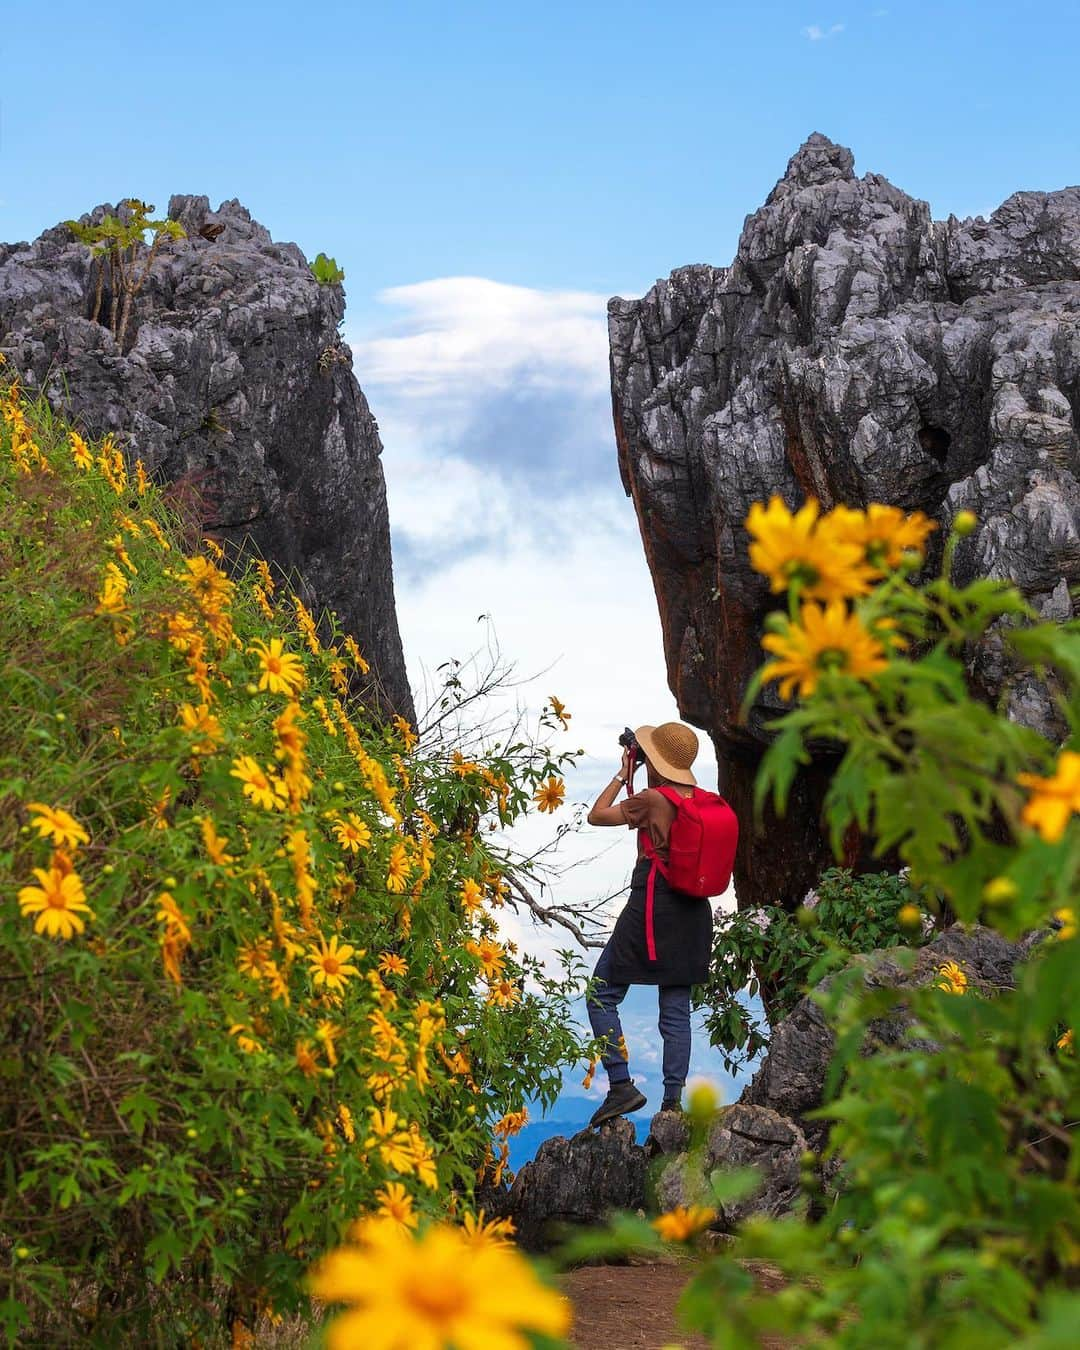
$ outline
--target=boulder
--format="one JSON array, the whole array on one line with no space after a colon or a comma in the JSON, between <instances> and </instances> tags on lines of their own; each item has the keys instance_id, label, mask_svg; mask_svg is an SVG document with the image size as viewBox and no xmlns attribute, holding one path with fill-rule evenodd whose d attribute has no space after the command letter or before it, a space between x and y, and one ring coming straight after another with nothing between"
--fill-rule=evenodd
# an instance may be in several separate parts
<instances>
[{"instance_id":1,"label":"boulder","mask_svg":"<svg viewBox=\"0 0 1080 1350\"><path fill-rule=\"evenodd\" d=\"M778 601L749 565L744 520L750 505L779 493L792 507L811 494L828 507L881 501L928 513L946 527L961 508L976 512L980 527L958 548L954 573L961 583L980 575L1013 580L1044 615L1064 618L1077 613L1080 572L1080 188L1015 194L987 219L933 221L928 206L873 173L857 178L851 152L816 133L799 149L764 205L747 218L732 265L681 267L639 299L610 301L609 326L614 423L623 483L635 507L660 609L669 682L683 717L712 735L721 772L720 788L745 823L734 873L740 907L779 904L792 909L833 858L819 821L834 759L823 746L795 780L786 817L753 831L752 784L769 736L767 725L783 708L773 684L758 691L746 719L739 714L751 676L760 663L764 619ZM998 643L972 658L971 680L990 697L1007 688L1011 716L1053 737L1063 730L1051 696L1037 680L1014 677ZM868 862L865 842L852 833L845 863Z\"/></svg>"},{"instance_id":2,"label":"boulder","mask_svg":"<svg viewBox=\"0 0 1080 1350\"><path fill-rule=\"evenodd\" d=\"M196 516L200 530L239 548L252 543L262 555L295 577L301 596L316 613L333 608L373 668L368 692L377 703L412 718L413 712L395 611L388 515L377 424L351 369L351 355L339 332L345 305L342 285L318 283L296 244L276 242L238 201L225 201L212 213L206 196L173 196L167 212L188 234L161 247L136 302L122 351L104 323L92 321L97 266L65 225L56 226L29 244L0 245L0 348L31 390L40 390L78 426L95 437L112 433L131 461L137 458ZM101 206L81 219L88 224L114 208Z\"/></svg>"},{"instance_id":3,"label":"boulder","mask_svg":"<svg viewBox=\"0 0 1080 1350\"><path fill-rule=\"evenodd\" d=\"M812 1148L821 1149L828 1134L828 1122L806 1120L805 1115L822 1105L826 1078L834 1046L834 1036L815 1000L806 995L773 1030L768 1051L750 1084L743 1091L739 1102L766 1107L800 1124ZM862 970L864 979L870 987L912 988L935 982L945 962L959 964L972 988L988 991L1013 985L1015 965L1025 957L1029 943L1010 943L995 931L978 925L967 928L957 923L913 953L911 965L898 961L898 948L881 949L854 957L852 964ZM909 1020L902 1008L872 1024L867 1052L875 1045L899 1046L905 1039Z\"/></svg>"},{"instance_id":4,"label":"boulder","mask_svg":"<svg viewBox=\"0 0 1080 1350\"><path fill-rule=\"evenodd\" d=\"M761 1184L742 1200L716 1205L718 1212L713 1227L726 1232L751 1215L777 1216L790 1210L800 1194L800 1163L808 1141L798 1124L770 1108L739 1102L720 1111L709 1133L702 1158L681 1151L664 1166L657 1179L656 1192L659 1208L667 1211L679 1205L715 1204L707 1181L715 1169L730 1170L752 1167L760 1172Z\"/></svg>"},{"instance_id":5,"label":"boulder","mask_svg":"<svg viewBox=\"0 0 1080 1350\"><path fill-rule=\"evenodd\" d=\"M613 1211L640 1209L645 1202L646 1151L636 1143L634 1125L626 1118L616 1118L596 1130L586 1129L570 1138L555 1137L542 1142L534 1159L517 1171L506 1208L514 1223L519 1243L528 1250L538 1251L556 1241L567 1226L600 1226Z\"/></svg>"}]
</instances>

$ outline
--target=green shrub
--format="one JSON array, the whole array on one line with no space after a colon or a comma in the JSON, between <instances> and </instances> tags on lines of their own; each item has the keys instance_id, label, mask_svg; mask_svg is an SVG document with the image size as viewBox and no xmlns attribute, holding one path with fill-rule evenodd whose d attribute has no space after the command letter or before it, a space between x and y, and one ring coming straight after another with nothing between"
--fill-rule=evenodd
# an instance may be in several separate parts
<instances>
[{"instance_id":1,"label":"green shrub","mask_svg":"<svg viewBox=\"0 0 1080 1350\"><path fill-rule=\"evenodd\" d=\"M437 737L422 745L404 720L376 721L364 707L368 668L354 641L313 618L262 561L226 563L214 541L185 557L181 526L138 464L130 471L110 441L94 448L11 385L0 387L0 1111L6 1165L0 1185L0 1260L8 1267L0 1321L9 1343L206 1345L304 1301L298 1274L361 1214L466 1215L478 1171L500 1170L526 1098L557 1095L560 1064L580 1057L567 1009L575 982L552 981L494 932L507 859L489 831L548 797L566 759L521 736L512 747L461 754Z\"/></svg>"},{"instance_id":2,"label":"green shrub","mask_svg":"<svg viewBox=\"0 0 1080 1350\"><path fill-rule=\"evenodd\" d=\"M728 1073L741 1069L769 1044L769 1028L788 1014L806 991L852 955L903 944L921 945L924 914L917 894L902 876L886 872L855 875L849 869L831 868L823 872L810 903L793 914L779 908L745 910L717 918L709 982L695 990L695 1006L703 1010L705 1027L714 1046L720 1050ZM768 1025L745 1003L744 989L752 1000L761 992L767 993Z\"/></svg>"},{"instance_id":3,"label":"green shrub","mask_svg":"<svg viewBox=\"0 0 1080 1350\"><path fill-rule=\"evenodd\" d=\"M336 260L321 251L309 265L312 273L320 285L334 285L342 283L345 278L345 271L337 266Z\"/></svg>"}]
</instances>

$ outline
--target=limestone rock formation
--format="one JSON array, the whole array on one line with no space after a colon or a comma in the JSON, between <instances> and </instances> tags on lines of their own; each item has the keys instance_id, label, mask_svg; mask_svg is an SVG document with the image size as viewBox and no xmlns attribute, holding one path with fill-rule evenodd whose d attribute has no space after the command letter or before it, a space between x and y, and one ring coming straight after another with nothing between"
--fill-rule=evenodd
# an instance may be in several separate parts
<instances>
[{"instance_id":1,"label":"limestone rock formation","mask_svg":"<svg viewBox=\"0 0 1080 1350\"><path fill-rule=\"evenodd\" d=\"M750 1084L743 1091L740 1102L767 1108L801 1127L813 1148L821 1148L828 1134L828 1122L806 1120L805 1115L822 1105L826 1078L834 1047L834 1035L816 1002L804 996L772 1033L767 1054ZM1011 943L991 929L976 925L968 929L957 923L917 951L911 969L904 969L897 963L897 949L881 949L853 958L853 964L862 968L864 981L871 987L912 988L935 982L941 966L952 961L961 967L972 989L991 990L1012 986L1016 964L1025 958L1031 942ZM877 1045L896 1046L903 1042L909 1021L901 1010L872 1024L871 1033Z\"/></svg>"},{"instance_id":2,"label":"limestone rock formation","mask_svg":"<svg viewBox=\"0 0 1080 1350\"><path fill-rule=\"evenodd\" d=\"M341 285L319 285L296 244L275 242L235 199L210 212L207 197L173 196L168 215L183 224L188 237L164 244L137 299L122 352L105 326L91 320L96 280L87 249L61 224L30 244L0 245L0 348L24 378L95 436L112 431L128 454L195 504L205 532L238 545L250 539L264 556L301 578L301 594L317 610L336 609L345 629L355 635L372 666L376 695L384 705L411 716L412 707L395 613L387 507L377 424L351 370L351 355L338 334L345 302ZM109 208L99 207L82 221L96 223Z\"/></svg>"},{"instance_id":3,"label":"limestone rock formation","mask_svg":"<svg viewBox=\"0 0 1080 1350\"><path fill-rule=\"evenodd\" d=\"M691 266L675 271L640 300L610 302L609 322L614 420L623 482L635 505L661 613L669 680L683 716L712 734L721 768L721 789L748 821L753 778L767 739L764 725L781 707L772 685L758 696L745 726L738 717L771 600L766 581L749 569L743 520L751 503L780 493L791 506L812 494L827 506L882 501L925 511L946 524L961 507L976 511L981 526L959 549L956 575L1012 578L1047 616L1068 617L1075 606L1068 589L1080 579L1080 188L1015 194L987 219L931 221L929 208L873 173L856 179L851 152L815 133L798 152L763 206L748 217L731 267ZM740 906L779 903L792 908L831 859L819 826L820 805L831 766L816 760L796 783L787 817L759 835L744 829L734 875ZM1012 696L1012 714L1052 735L1058 730L1052 705L1036 683L1022 681ZM1000 652L987 651L972 674L992 690L1001 684Z\"/></svg>"},{"instance_id":4,"label":"limestone rock formation","mask_svg":"<svg viewBox=\"0 0 1080 1350\"><path fill-rule=\"evenodd\" d=\"M517 1174L504 1208L514 1221L518 1241L529 1250L539 1250L550 1244L568 1226L599 1226L613 1211L638 1209L645 1203L646 1151L636 1143L633 1124L626 1118L617 1118L595 1130L585 1129L569 1139L559 1136L543 1141L533 1161L525 1164Z\"/></svg>"},{"instance_id":5,"label":"limestone rock formation","mask_svg":"<svg viewBox=\"0 0 1080 1350\"><path fill-rule=\"evenodd\" d=\"M800 1163L808 1142L798 1124L767 1107L739 1102L720 1111L704 1146L704 1156L696 1166L683 1150L674 1155L660 1173L656 1187L658 1208L667 1211L679 1205L715 1204L707 1180L715 1169L757 1168L761 1182L752 1193L737 1201L719 1204L713 1227L727 1232L753 1213L775 1217L791 1209L800 1191Z\"/></svg>"}]
</instances>

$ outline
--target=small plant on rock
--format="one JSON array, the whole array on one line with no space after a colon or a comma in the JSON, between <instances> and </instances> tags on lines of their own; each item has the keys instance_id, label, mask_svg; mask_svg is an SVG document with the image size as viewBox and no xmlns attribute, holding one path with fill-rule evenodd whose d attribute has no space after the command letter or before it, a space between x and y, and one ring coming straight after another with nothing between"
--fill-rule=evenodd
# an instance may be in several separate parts
<instances>
[{"instance_id":1,"label":"small plant on rock","mask_svg":"<svg viewBox=\"0 0 1080 1350\"><path fill-rule=\"evenodd\" d=\"M73 220L65 222L77 241L87 246L96 265L95 295L91 318L95 322L100 322L107 276L109 284L110 302L108 326L121 350L125 341L134 299L143 288L161 244L167 240L187 237L179 221L150 219L154 207L136 198L127 198L121 204L122 215L106 214L98 224L89 225Z\"/></svg>"}]
</instances>

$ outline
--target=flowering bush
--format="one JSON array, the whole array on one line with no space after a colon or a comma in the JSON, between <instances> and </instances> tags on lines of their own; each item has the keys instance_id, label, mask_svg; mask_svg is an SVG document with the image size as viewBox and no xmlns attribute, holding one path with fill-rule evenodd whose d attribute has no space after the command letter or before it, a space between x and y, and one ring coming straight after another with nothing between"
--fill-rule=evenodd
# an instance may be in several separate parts
<instances>
[{"instance_id":1,"label":"flowering bush","mask_svg":"<svg viewBox=\"0 0 1080 1350\"><path fill-rule=\"evenodd\" d=\"M362 702L370 672L354 640L314 617L263 561L228 560L211 539L188 557L166 497L107 440L94 447L9 383L0 387L0 1114L6 1167L0 1187L0 1261L8 1267L0 1321L9 1343L178 1343L214 1335L224 1321L240 1344L259 1315L277 1315L303 1299L301 1272L363 1215L380 1216L407 1231L431 1216L468 1220L477 1173L500 1174L527 1098L554 1099L561 1064L581 1057L568 1014L573 982L554 981L496 934L507 862L490 832L535 804L554 810L565 759L528 740L466 757L436 736L427 748L403 719L375 720Z\"/></svg>"},{"instance_id":2,"label":"flowering bush","mask_svg":"<svg viewBox=\"0 0 1080 1350\"><path fill-rule=\"evenodd\" d=\"M1080 1205L1078 1201L1080 1084L1073 1032L1080 1017L1080 945L1075 911L1080 849L1080 622L1041 623L1013 587L987 579L959 588L949 580L954 550L976 522L962 512L944 545L942 575L915 582L930 522L887 506L822 515L814 502L793 514L776 498L748 516L754 564L790 602L770 623L763 645L771 658L758 676L803 701L780 719L758 783L759 801L771 794L781 810L794 774L814 743L831 742L844 752L826 800L827 825L837 846L852 825L901 857L925 903L1015 938L1032 933L1014 988L991 994L958 961L944 964L932 984L918 989L871 988L858 965L835 977L817 997L837 1036L835 1057L820 1118L833 1121L826 1154L839 1168L835 1193L823 1198L817 1156L807 1155L802 1176L809 1205L787 1219L746 1221L729 1250L704 1260L682 1303L686 1322L729 1350L760 1346L765 1336L840 1347L1049 1350L1074 1344L1080 1319ZM967 674L971 651L992 632L1021 673L1034 672L1045 682L1069 731L1065 750L970 695ZM875 1040L875 1023L889 1017L908 1026L907 1038L889 1047ZM605 1245L651 1242L644 1225L627 1220ZM762 1288L748 1263L764 1261L787 1282L780 1290ZM743 1185L744 1179L717 1173L710 1181L720 1197Z\"/></svg>"},{"instance_id":3,"label":"flowering bush","mask_svg":"<svg viewBox=\"0 0 1080 1350\"><path fill-rule=\"evenodd\" d=\"M815 889L794 914L776 907L740 911L717 918L709 982L695 991L695 1005L701 1009L711 1043L721 1051L726 1069L735 1073L769 1044L769 1027L757 1018L743 991L752 998L767 990L768 1023L773 1025L789 1013L805 992L853 954L923 941L924 914L918 896L904 878L890 873L854 875L847 869L831 868L822 875Z\"/></svg>"}]
</instances>

